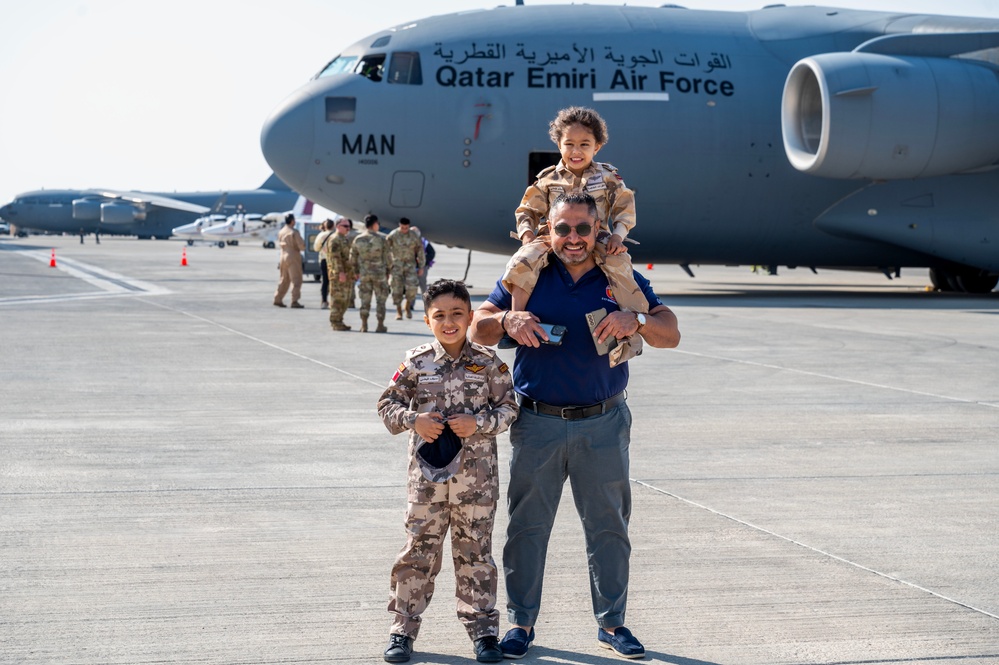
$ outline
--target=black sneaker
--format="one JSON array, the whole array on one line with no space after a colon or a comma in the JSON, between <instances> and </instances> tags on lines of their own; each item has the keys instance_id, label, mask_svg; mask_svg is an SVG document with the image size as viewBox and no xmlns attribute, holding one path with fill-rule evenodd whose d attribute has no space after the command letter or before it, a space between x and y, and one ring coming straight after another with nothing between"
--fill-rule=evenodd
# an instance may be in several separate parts
<instances>
[{"instance_id":1,"label":"black sneaker","mask_svg":"<svg viewBox=\"0 0 999 665\"><path fill-rule=\"evenodd\" d=\"M499 647L497 636L488 635L480 638L474 641L474 648L477 662L486 663L495 663L502 662L504 657L503 651Z\"/></svg>"},{"instance_id":2,"label":"black sneaker","mask_svg":"<svg viewBox=\"0 0 999 665\"><path fill-rule=\"evenodd\" d=\"M400 663L409 661L413 650L413 639L407 636L396 634L391 634L389 644L383 655L385 661L391 663Z\"/></svg>"}]
</instances>

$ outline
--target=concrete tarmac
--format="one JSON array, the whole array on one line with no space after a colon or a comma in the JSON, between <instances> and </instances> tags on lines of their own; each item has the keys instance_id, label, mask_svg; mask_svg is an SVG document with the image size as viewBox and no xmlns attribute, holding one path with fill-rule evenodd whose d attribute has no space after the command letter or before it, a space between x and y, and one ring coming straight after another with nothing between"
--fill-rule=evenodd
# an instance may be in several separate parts
<instances>
[{"instance_id":1,"label":"concrete tarmac","mask_svg":"<svg viewBox=\"0 0 999 665\"><path fill-rule=\"evenodd\" d=\"M379 663L387 640L388 572L403 540L406 437L389 435L373 411L376 400L408 348L430 339L420 308L413 320L389 321L386 335L358 334L356 309L346 317L356 331L332 333L315 282L303 286L304 311L272 307L278 253L258 247L186 247L189 266L181 267L182 242L37 237L0 241L0 663ZM651 350L631 364L633 549L628 625L647 647L646 662L680 665L995 665L999 653L999 298L925 292L926 271L906 271L895 281L876 274L783 269L777 277L740 268L694 267L694 280L672 265L644 271L679 318L683 340L678 350ZM621 661L596 646L579 522L567 486L548 558L543 611L527 662L589 665ZM471 645L454 615L453 566L445 561L412 663L473 663ZM468 275L476 305L492 287L506 258L474 253ZM465 275L467 252L441 247L430 279ZM498 564L505 539L504 496L493 540ZM501 463L508 459L509 440L502 435Z\"/></svg>"}]
</instances>

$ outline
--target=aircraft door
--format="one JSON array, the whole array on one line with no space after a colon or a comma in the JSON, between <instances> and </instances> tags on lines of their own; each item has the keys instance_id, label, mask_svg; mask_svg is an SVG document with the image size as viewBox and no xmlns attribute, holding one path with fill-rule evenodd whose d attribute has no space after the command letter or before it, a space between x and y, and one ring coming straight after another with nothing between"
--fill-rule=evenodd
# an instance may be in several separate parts
<instances>
[{"instance_id":1,"label":"aircraft door","mask_svg":"<svg viewBox=\"0 0 999 665\"><path fill-rule=\"evenodd\" d=\"M424 174L419 171L397 171L393 176L390 203L395 208L417 208L421 206L424 183Z\"/></svg>"}]
</instances>

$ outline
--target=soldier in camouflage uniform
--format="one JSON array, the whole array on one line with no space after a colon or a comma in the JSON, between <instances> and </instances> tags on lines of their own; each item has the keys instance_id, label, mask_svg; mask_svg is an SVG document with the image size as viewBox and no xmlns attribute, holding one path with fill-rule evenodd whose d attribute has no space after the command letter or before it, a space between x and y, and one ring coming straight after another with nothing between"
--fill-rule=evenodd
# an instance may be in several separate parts
<instances>
[{"instance_id":1,"label":"soldier in camouflage uniform","mask_svg":"<svg viewBox=\"0 0 999 665\"><path fill-rule=\"evenodd\" d=\"M393 300L397 310L396 320L401 320L403 313L403 300L405 297L405 314L407 318L412 318L412 309L419 286L419 278L425 267L425 253L420 235L411 228L410 220L404 217L400 219L399 227L388 234L387 240L393 262L391 284Z\"/></svg>"},{"instance_id":2,"label":"soldier in camouflage uniform","mask_svg":"<svg viewBox=\"0 0 999 665\"><path fill-rule=\"evenodd\" d=\"M614 298L623 310L648 313L648 304L634 279L631 261L622 244L636 224L635 196L612 165L593 161L593 157L608 140L606 124L594 110L580 107L572 107L561 110L550 124L550 137L559 148L562 158L559 163L540 172L535 183L529 187L515 213L518 237L524 245L509 261L502 281L513 297L513 310L524 310L540 271L547 263L550 243L543 224L552 202L561 194L585 191L596 200L600 228L596 229L598 242L595 258L599 267L607 275ZM620 351L611 358L612 366L641 353L641 338L623 343Z\"/></svg>"},{"instance_id":3,"label":"soldier in camouflage uniform","mask_svg":"<svg viewBox=\"0 0 999 665\"><path fill-rule=\"evenodd\" d=\"M350 253L350 261L355 274L359 276L360 312L362 331L366 331L372 296L374 294L377 322L376 333L388 332L384 322L386 310L385 304L388 296L388 277L391 266L391 259L384 236L378 232L378 217L369 213L365 218L365 230L354 239Z\"/></svg>"},{"instance_id":4,"label":"soldier in camouflage uniform","mask_svg":"<svg viewBox=\"0 0 999 665\"><path fill-rule=\"evenodd\" d=\"M498 493L496 435L506 430L517 417L518 410L507 365L489 348L465 340L471 317L470 297L463 283L440 279L429 287L424 297L425 321L434 332L435 340L410 350L378 401L378 414L393 435L410 429L408 485L407 540L392 569L389 610L394 616L386 662L407 661L420 628L421 615L431 600L435 578L440 569L443 541L450 528L456 579L457 614L474 644L478 662L500 662L503 657L498 647L498 612L496 608L496 568L491 551L491 539ZM416 453L421 445L434 445L447 424L463 443L454 462L444 468L433 468Z\"/></svg>"},{"instance_id":5,"label":"soldier in camouflage uniform","mask_svg":"<svg viewBox=\"0 0 999 665\"><path fill-rule=\"evenodd\" d=\"M348 234L351 228L351 223L349 219L341 218L336 223L334 235L327 239L325 243L325 258L329 274L330 292L330 323L333 331L349 331L351 327L344 323L343 316L351 300L353 285L356 278L356 274L350 259L351 243ZM362 322L362 332L367 332L367 322L365 318Z\"/></svg>"}]
</instances>

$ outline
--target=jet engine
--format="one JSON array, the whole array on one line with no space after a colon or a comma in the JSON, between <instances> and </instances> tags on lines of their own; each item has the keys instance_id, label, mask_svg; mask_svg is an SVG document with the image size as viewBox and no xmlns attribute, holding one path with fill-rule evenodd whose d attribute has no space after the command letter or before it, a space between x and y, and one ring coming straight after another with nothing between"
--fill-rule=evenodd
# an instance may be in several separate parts
<instances>
[{"instance_id":1,"label":"jet engine","mask_svg":"<svg viewBox=\"0 0 999 665\"><path fill-rule=\"evenodd\" d=\"M128 224L138 220L144 219L145 215L142 211L129 204L125 204L116 202L105 202L100 205L100 213L101 223L110 225L121 224Z\"/></svg>"},{"instance_id":2,"label":"jet engine","mask_svg":"<svg viewBox=\"0 0 999 665\"><path fill-rule=\"evenodd\" d=\"M994 70L973 61L949 58L901 56L859 52L821 54L803 59L794 65L786 79L782 101L782 131L785 150L791 164L800 171L828 178L904 179L967 172L990 166L999 161L999 78Z\"/></svg>"},{"instance_id":3,"label":"jet engine","mask_svg":"<svg viewBox=\"0 0 999 665\"><path fill-rule=\"evenodd\" d=\"M95 221L101 218L101 201L95 199L81 198L72 201L72 216L74 220L87 221Z\"/></svg>"}]
</instances>

